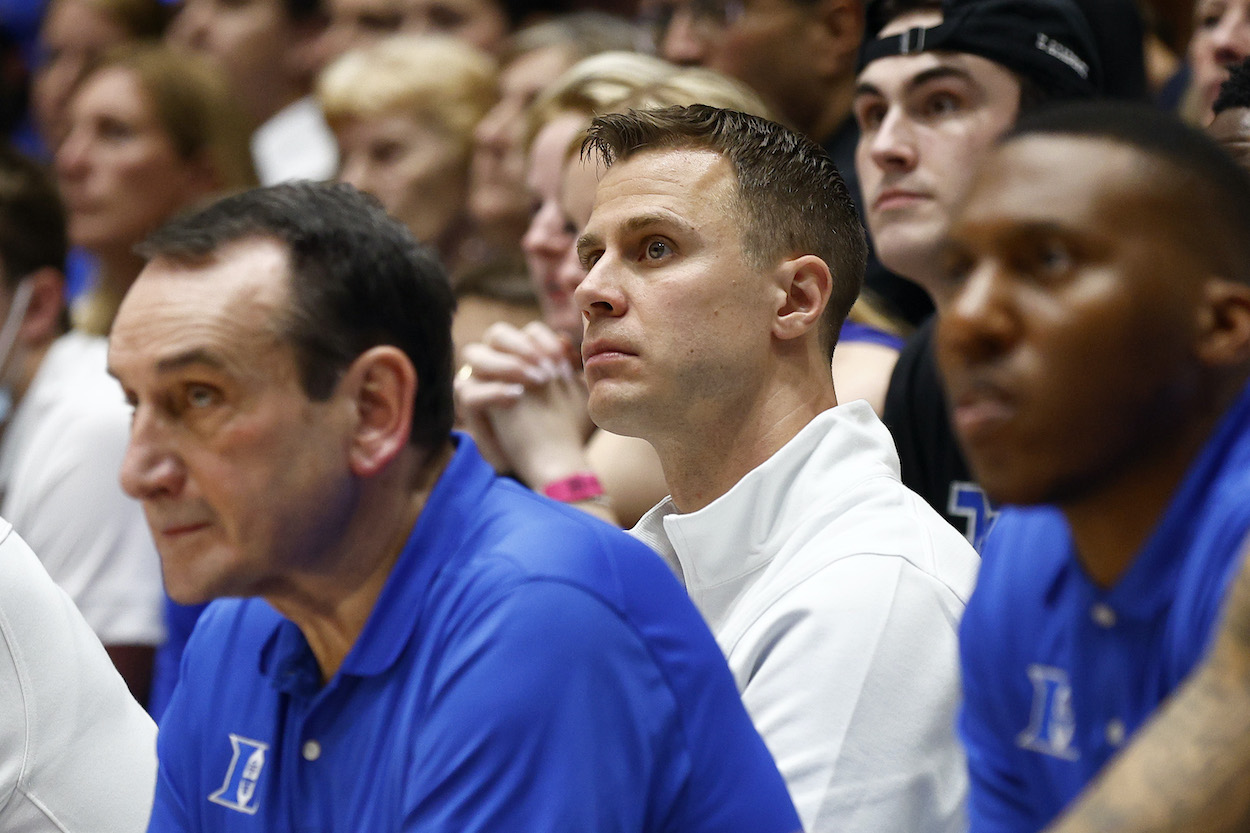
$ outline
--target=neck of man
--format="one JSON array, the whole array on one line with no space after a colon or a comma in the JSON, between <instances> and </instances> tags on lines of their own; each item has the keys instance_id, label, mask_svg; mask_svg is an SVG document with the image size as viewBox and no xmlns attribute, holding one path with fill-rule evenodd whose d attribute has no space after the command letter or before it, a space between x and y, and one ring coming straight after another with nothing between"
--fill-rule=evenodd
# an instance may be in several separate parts
<instances>
[{"instance_id":1,"label":"neck of man","mask_svg":"<svg viewBox=\"0 0 1250 833\"><path fill-rule=\"evenodd\" d=\"M430 494L455 452L449 443L430 453L409 447L385 471L367 483L355 507L347 530L318 568L292 576L285 585L263 596L273 607L299 627L321 669L323 683L333 677L360 636Z\"/></svg>"},{"instance_id":2,"label":"neck of man","mask_svg":"<svg viewBox=\"0 0 1250 833\"><path fill-rule=\"evenodd\" d=\"M1092 582L1103 589L1110 588L1128 572L1165 513L1182 481L1241 389L1239 384L1235 390L1226 390L1220 395L1202 399L1203 407L1191 408L1189 418L1169 433L1173 440L1124 461L1112 475L1074 499L1060 502L1059 506L1070 526L1078 561Z\"/></svg>"},{"instance_id":3,"label":"neck of man","mask_svg":"<svg viewBox=\"0 0 1250 833\"><path fill-rule=\"evenodd\" d=\"M703 418L689 414L664 438L648 438L659 456L674 505L683 513L698 511L726 493L748 473L766 461L792 439L819 414L837 405L827 358L823 362L781 365L766 383L742 398L730 398L718 403L716 410Z\"/></svg>"}]
</instances>

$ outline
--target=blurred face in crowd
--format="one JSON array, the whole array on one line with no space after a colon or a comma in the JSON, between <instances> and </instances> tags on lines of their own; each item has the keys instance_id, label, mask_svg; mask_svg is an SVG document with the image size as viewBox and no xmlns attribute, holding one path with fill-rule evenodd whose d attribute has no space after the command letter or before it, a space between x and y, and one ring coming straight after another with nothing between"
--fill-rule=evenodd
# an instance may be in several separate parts
<instances>
[{"instance_id":1,"label":"blurred face in crowd","mask_svg":"<svg viewBox=\"0 0 1250 833\"><path fill-rule=\"evenodd\" d=\"M525 111L541 91L571 65L568 54L558 47L547 47L523 53L502 69L499 80L500 98L481 120L474 134L475 144L471 168L470 210L476 220L486 227L524 227L528 214L529 199L525 182L525 153L522 145L525 128Z\"/></svg>"},{"instance_id":2,"label":"blurred face in crowd","mask_svg":"<svg viewBox=\"0 0 1250 833\"><path fill-rule=\"evenodd\" d=\"M68 112L68 132L57 153L55 163L57 178L66 204L70 242L97 251L130 249L178 210L212 192L216 184L207 160L181 158L134 72L123 68L109 67L90 75L71 101Z\"/></svg>"},{"instance_id":3,"label":"blurred face in crowd","mask_svg":"<svg viewBox=\"0 0 1250 833\"><path fill-rule=\"evenodd\" d=\"M1218 94L1220 85L1228 78L1228 68L1250 56L1250 0L1198 0L1195 9L1195 25L1188 52L1194 87L1203 124L1211 119L1211 108Z\"/></svg>"},{"instance_id":4,"label":"blurred face in crowd","mask_svg":"<svg viewBox=\"0 0 1250 833\"><path fill-rule=\"evenodd\" d=\"M332 0L328 5L330 21L322 43L322 64L326 63L350 49L361 47L399 31L403 18L403 0Z\"/></svg>"},{"instance_id":5,"label":"blurred face in crowd","mask_svg":"<svg viewBox=\"0 0 1250 833\"><path fill-rule=\"evenodd\" d=\"M335 128L341 162L339 179L377 197L391 215L405 224L419 240L438 247L463 213L467 187L467 157L459 143L419 114L391 113L351 119Z\"/></svg>"},{"instance_id":6,"label":"blurred face in crowd","mask_svg":"<svg viewBox=\"0 0 1250 833\"><path fill-rule=\"evenodd\" d=\"M565 160L560 191L560 203L564 215L575 238L585 229L591 215L596 191L602 168L594 161L582 159L576 151ZM579 258L575 244L568 249L565 256L556 269L554 282L571 296L586 275L586 271ZM572 343L581 344L581 320Z\"/></svg>"},{"instance_id":7,"label":"blurred face in crowd","mask_svg":"<svg viewBox=\"0 0 1250 833\"><path fill-rule=\"evenodd\" d=\"M813 54L823 49L813 39L821 32L817 16L824 10L825 0L643 0L639 8L644 18L650 20L658 54L675 64L704 66L740 80L759 94L775 113L801 131L810 129L811 90L822 87L814 72Z\"/></svg>"},{"instance_id":8,"label":"blurred face in crowd","mask_svg":"<svg viewBox=\"0 0 1250 833\"><path fill-rule=\"evenodd\" d=\"M543 127L535 137L530 151L527 181L531 197L532 212L530 225L522 241L522 247L546 323L556 332L567 335L575 344L581 340L582 316L572 298L573 287L560 280L560 268L574 246L576 230L565 213L560 200L562 173L570 146L584 130L587 119L577 114L560 115Z\"/></svg>"},{"instance_id":9,"label":"blurred face in crowd","mask_svg":"<svg viewBox=\"0 0 1250 833\"><path fill-rule=\"evenodd\" d=\"M1154 175L1159 163L1133 148L1102 139L1029 134L994 150L951 226L951 242L945 257L950 296L940 319L936 343L955 428L978 480L994 500L1011 503L1065 503L1082 500L1174 449L1190 408L1198 372L1197 347L1204 317L1201 305L1210 263L1176 227L1176 218L1184 209L1172 174Z\"/></svg>"},{"instance_id":10,"label":"blurred face in crowd","mask_svg":"<svg viewBox=\"0 0 1250 833\"><path fill-rule=\"evenodd\" d=\"M38 129L50 147L55 147L65 132L65 110L73 90L89 64L106 50L127 40L127 31L102 10L85 0L55 0L48 7L40 33L40 59L32 80L32 112Z\"/></svg>"},{"instance_id":11,"label":"blurred face in crowd","mask_svg":"<svg viewBox=\"0 0 1250 833\"><path fill-rule=\"evenodd\" d=\"M402 31L416 34L437 33L459 38L486 52L497 54L502 47L508 33L508 18L502 5L494 0L402 0L403 6Z\"/></svg>"},{"instance_id":12,"label":"blurred face in crowd","mask_svg":"<svg viewBox=\"0 0 1250 833\"><path fill-rule=\"evenodd\" d=\"M297 97L292 79L298 59L297 35L301 28L290 17L284 0L184 0L182 8L171 25L167 38L171 44L212 57L226 73L241 103L254 120L261 123Z\"/></svg>"},{"instance_id":13,"label":"blurred face in crowd","mask_svg":"<svg viewBox=\"0 0 1250 833\"><path fill-rule=\"evenodd\" d=\"M1018 115L1020 84L1008 70L986 59L966 53L922 52L876 59L863 68L857 80L853 112L861 132L856 151L856 168L861 186L867 220L878 258L890 269L923 285L940 305L935 278L940 249L954 209L971 180L979 162ZM883 35L895 34L917 26L930 27L940 24L940 11L902 15L882 30Z\"/></svg>"},{"instance_id":14,"label":"blurred face in crowd","mask_svg":"<svg viewBox=\"0 0 1250 833\"><path fill-rule=\"evenodd\" d=\"M225 595L259 595L283 589L283 576L316 564L349 514L355 498L347 455L326 452L349 447L341 385L324 401L311 400L302 386L295 350L275 322L289 306L289 257L282 243L255 238L225 246L205 263L187 265L155 259L144 269L124 300L110 337L109 365L134 409L129 443L120 473L123 490L141 502L161 559L167 591L177 602L194 603Z\"/></svg>"}]
</instances>

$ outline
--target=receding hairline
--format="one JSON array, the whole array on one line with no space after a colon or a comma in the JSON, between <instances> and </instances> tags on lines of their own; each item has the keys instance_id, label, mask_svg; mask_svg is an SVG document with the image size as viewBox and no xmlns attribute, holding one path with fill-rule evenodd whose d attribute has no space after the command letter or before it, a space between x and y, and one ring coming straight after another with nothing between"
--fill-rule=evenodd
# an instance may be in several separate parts
<instances>
[{"instance_id":1,"label":"receding hairline","mask_svg":"<svg viewBox=\"0 0 1250 833\"><path fill-rule=\"evenodd\" d=\"M134 282L123 303L114 327L114 333L123 332L125 326L142 331L147 327L144 321L130 322L129 318L136 314L127 308L127 301L150 289L154 283L165 281L204 280L205 271L221 267L237 244L242 246L276 244L270 249L281 258L281 277L276 281L255 279L260 270L248 268L242 278L251 282L225 288L222 292L244 292L253 296L245 311L259 311L263 316L260 325L250 330L259 338L281 344L290 344L291 340L286 326L294 297L289 253L283 250L282 241L260 234L243 240L230 241L210 251L183 255L159 256L151 258ZM225 371L231 364L223 354L212 346L192 343L157 359L155 367L159 373L170 373L191 366L210 367ZM108 372L116 377L110 360ZM223 312L216 308L214 315ZM113 341L110 336L110 354Z\"/></svg>"}]
</instances>

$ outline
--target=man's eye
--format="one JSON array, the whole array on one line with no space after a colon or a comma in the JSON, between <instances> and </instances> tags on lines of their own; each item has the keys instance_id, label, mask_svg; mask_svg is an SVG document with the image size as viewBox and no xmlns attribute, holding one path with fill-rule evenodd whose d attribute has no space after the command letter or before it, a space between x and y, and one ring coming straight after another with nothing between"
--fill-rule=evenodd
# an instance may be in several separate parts
<instances>
[{"instance_id":1,"label":"man's eye","mask_svg":"<svg viewBox=\"0 0 1250 833\"><path fill-rule=\"evenodd\" d=\"M1037 255L1037 261L1044 270L1050 273L1056 273L1065 272L1071 268L1073 260L1071 252L1067 246L1057 241L1053 241L1040 246Z\"/></svg>"},{"instance_id":2,"label":"man's eye","mask_svg":"<svg viewBox=\"0 0 1250 833\"><path fill-rule=\"evenodd\" d=\"M136 131L130 124L118 119L106 118L100 120L97 128L99 136L103 139L113 141L124 141L134 136Z\"/></svg>"},{"instance_id":3,"label":"man's eye","mask_svg":"<svg viewBox=\"0 0 1250 833\"><path fill-rule=\"evenodd\" d=\"M1214 29L1220 25L1220 20L1224 18L1224 13L1229 9L1222 3L1198 3L1195 11L1194 22L1199 29Z\"/></svg>"},{"instance_id":4,"label":"man's eye","mask_svg":"<svg viewBox=\"0 0 1250 833\"><path fill-rule=\"evenodd\" d=\"M1221 6L1213 4L1208 4L1200 6L1196 15L1196 24L1199 29L1213 29L1218 27L1225 12L1225 8Z\"/></svg>"},{"instance_id":5,"label":"man's eye","mask_svg":"<svg viewBox=\"0 0 1250 833\"><path fill-rule=\"evenodd\" d=\"M925 111L928 115L935 116L940 116L949 114L958 111L961 105L960 100L954 95L947 93L940 93L929 97L926 101L925 106Z\"/></svg>"},{"instance_id":6,"label":"man's eye","mask_svg":"<svg viewBox=\"0 0 1250 833\"><path fill-rule=\"evenodd\" d=\"M877 129L885 118L886 108L883 104L873 102L861 105L855 109L854 114L861 131Z\"/></svg>"},{"instance_id":7,"label":"man's eye","mask_svg":"<svg viewBox=\"0 0 1250 833\"><path fill-rule=\"evenodd\" d=\"M661 259L668 255L671 251L669 246L664 240L652 240L646 245L645 253L647 258L653 260Z\"/></svg>"},{"instance_id":8,"label":"man's eye","mask_svg":"<svg viewBox=\"0 0 1250 833\"><path fill-rule=\"evenodd\" d=\"M1061 241L1040 241L1022 253L1016 265L1021 272L1041 280L1051 280L1064 277L1074 268L1074 255L1070 247Z\"/></svg>"},{"instance_id":9,"label":"man's eye","mask_svg":"<svg viewBox=\"0 0 1250 833\"><path fill-rule=\"evenodd\" d=\"M203 408L211 406L217 402L218 398L216 390L210 387L203 385L190 385L186 390L185 396L187 405L193 408Z\"/></svg>"}]
</instances>

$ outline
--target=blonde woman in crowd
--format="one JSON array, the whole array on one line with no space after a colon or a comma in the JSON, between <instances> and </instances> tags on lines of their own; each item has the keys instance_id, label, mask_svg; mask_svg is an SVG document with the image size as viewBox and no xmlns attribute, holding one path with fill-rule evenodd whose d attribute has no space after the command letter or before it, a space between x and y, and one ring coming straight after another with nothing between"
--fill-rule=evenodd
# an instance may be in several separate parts
<instances>
[{"instance_id":1,"label":"blonde woman in crowd","mask_svg":"<svg viewBox=\"0 0 1250 833\"><path fill-rule=\"evenodd\" d=\"M400 34L343 55L324 71L318 83L318 98L339 145L340 163L339 179L376 196L391 215L405 224L417 238L435 248L453 277L461 270L463 249L470 233L467 211L469 169L474 128L496 99L496 66L489 56L464 42L445 36L405 36Z\"/></svg>"},{"instance_id":2,"label":"blonde woman in crowd","mask_svg":"<svg viewBox=\"0 0 1250 833\"><path fill-rule=\"evenodd\" d=\"M65 112L71 93L89 67L108 49L133 41L153 41L160 38L169 20L171 6L158 0L51 0L46 7L39 34L39 59L32 78L31 109L36 128L50 151L55 149L65 131Z\"/></svg>"},{"instance_id":3,"label":"blonde woman in crowd","mask_svg":"<svg viewBox=\"0 0 1250 833\"><path fill-rule=\"evenodd\" d=\"M70 242L94 255L97 265L93 285L73 309L75 327L91 334L107 334L120 301L143 265L133 248L152 231L176 213L223 192L256 184L248 143L249 127L230 97L223 77L197 57L174 53L163 46L143 46L112 51L90 68L74 91L67 109L65 136L56 154L55 171L66 206Z\"/></svg>"}]
</instances>

